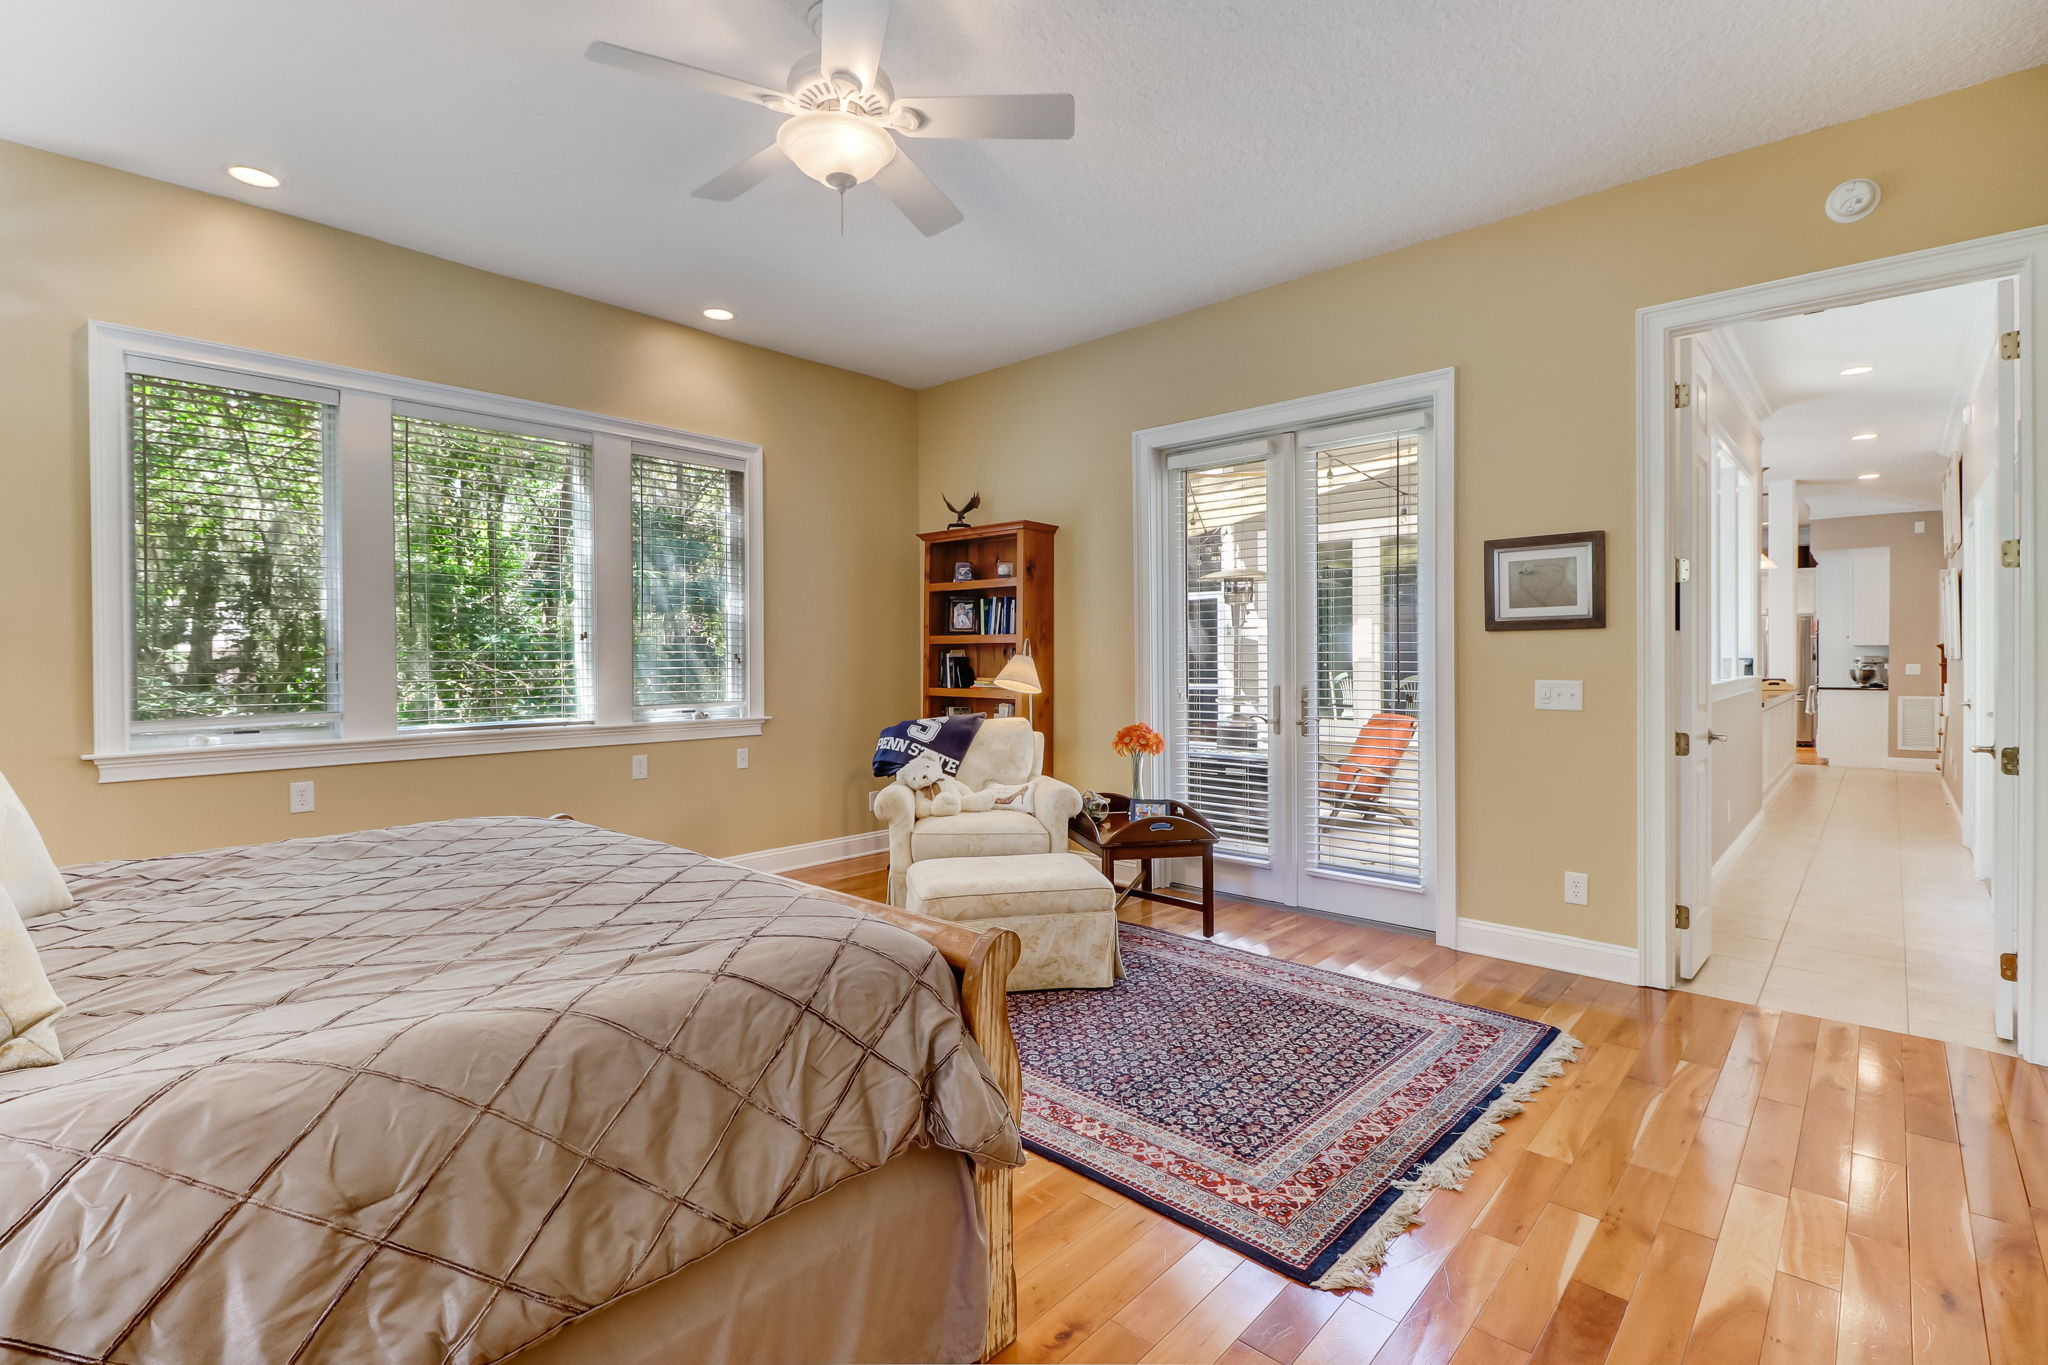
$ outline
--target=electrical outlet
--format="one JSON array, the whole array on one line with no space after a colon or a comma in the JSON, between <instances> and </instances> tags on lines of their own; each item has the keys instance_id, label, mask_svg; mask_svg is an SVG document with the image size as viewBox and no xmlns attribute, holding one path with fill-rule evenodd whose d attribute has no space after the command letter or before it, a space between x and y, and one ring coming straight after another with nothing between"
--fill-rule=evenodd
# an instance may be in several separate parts
<instances>
[{"instance_id":1,"label":"electrical outlet","mask_svg":"<svg viewBox=\"0 0 2048 1365\"><path fill-rule=\"evenodd\" d=\"M1922 666L1916 663L1910 663L1905 665L1905 674L1909 676L1917 676L1921 674Z\"/></svg>"},{"instance_id":2,"label":"electrical outlet","mask_svg":"<svg viewBox=\"0 0 2048 1365\"><path fill-rule=\"evenodd\" d=\"M314 783L309 780L289 783L289 802L288 809L290 813L307 813L315 810L315 798Z\"/></svg>"},{"instance_id":3,"label":"electrical outlet","mask_svg":"<svg viewBox=\"0 0 2048 1365\"><path fill-rule=\"evenodd\" d=\"M631 778L635 780L647 779L648 775L648 756L644 754L636 754L631 756Z\"/></svg>"},{"instance_id":4,"label":"electrical outlet","mask_svg":"<svg viewBox=\"0 0 2048 1365\"><path fill-rule=\"evenodd\" d=\"M1577 680L1536 680L1535 685L1535 709L1579 711L1583 709L1582 681Z\"/></svg>"},{"instance_id":5,"label":"electrical outlet","mask_svg":"<svg viewBox=\"0 0 2048 1365\"><path fill-rule=\"evenodd\" d=\"M749 767L749 750L745 747L739 747L736 751L736 768L745 769Z\"/></svg>"},{"instance_id":6,"label":"electrical outlet","mask_svg":"<svg viewBox=\"0 0 2048 1365\"><path fill-rule=\"evenodd\" d=\"M1588 876L1584 873L1567 871L1564 875L1564 900L1568 903L1578 905L1588 905Z\"/></svg>"}]
</instances>

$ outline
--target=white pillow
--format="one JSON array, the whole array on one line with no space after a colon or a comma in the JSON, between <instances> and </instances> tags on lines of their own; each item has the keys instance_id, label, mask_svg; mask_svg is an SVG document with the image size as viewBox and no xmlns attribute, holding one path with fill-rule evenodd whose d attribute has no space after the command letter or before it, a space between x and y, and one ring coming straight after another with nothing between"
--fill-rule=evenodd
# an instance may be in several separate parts
<instances>
[{"instance_id":1,"label":"white pillow","mask_svg":"<svg viewBox=\"0 0 2048 1365\"><path fill-rule=\"evenodd\" d=\"M13 899L0 889L0 1072L23 1068L56 1064L62 1057L53 1022L64 1006L50 985Z\"/></svg>"},{"instance_id":2,"label":"white pillow","mask_svg":"<svg viewBox=\"0 0 2048 1365\"><path fill-rule=\"evenodd\" d=\"M26 920L71 907L75 902L64 880L50 856L30 816L4 775L0 775L0 888L10 896L21 919Z\"/></svg>"}]
</instances>

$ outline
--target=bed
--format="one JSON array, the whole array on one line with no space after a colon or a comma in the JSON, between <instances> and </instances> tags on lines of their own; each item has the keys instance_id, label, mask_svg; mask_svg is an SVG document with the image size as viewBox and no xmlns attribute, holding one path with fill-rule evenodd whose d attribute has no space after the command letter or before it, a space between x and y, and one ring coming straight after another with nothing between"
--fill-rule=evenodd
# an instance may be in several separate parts
<instances>
[{"instance_id":1,"label":"bed","mask_svg":"<svg viewBox=\"0 0 2048 1365\"><path fill-rule=\"evenodd\" d=\"M77 906L31 922L36 949L67 1007L61 1065L0 1074L0 1359L556 1362L978 1359L1014 1335L1008 1176L1020 1161L1016 1060L1002 999L1015 938L943 925L687 851L558 818L462 820L69 869Z\"/></svg>"}]
</instances>

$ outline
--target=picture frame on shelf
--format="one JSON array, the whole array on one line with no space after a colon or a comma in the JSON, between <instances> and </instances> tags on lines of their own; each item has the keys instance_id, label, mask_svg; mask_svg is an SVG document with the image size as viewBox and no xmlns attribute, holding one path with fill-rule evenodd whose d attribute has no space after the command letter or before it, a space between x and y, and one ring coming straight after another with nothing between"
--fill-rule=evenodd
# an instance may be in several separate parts
<instances>
[{"instance_id":1,"label":"picture frame on shelf","mask_svg":"<svg viewBox=\"0 0 2048 1365\"><path fill-rule=\"evenodd\" d=\"M971 562L959 561L953 565L953 581L958 582L971 581L976 578L976 572Z\"/></svg>"},{"instance_id":2,"label":"picture frame on shelf","mask_svg":"<svg viewBox=\"0 0 2048 1365\"><path fill-rule=\"evenodd\" d=\"M976 714L976 709L971 706L959 704L948 704L941 713L947 718L970 716Z\"/></svg>"},{"instance_id":3,"label":"picture frame on shelf","mask_svg":"<svg viewBox=\"0 0 2048 1365\"><path fill-rule=\"evenodd\" d=\"M998 717L1005 718L1015 716L1015 703L1011 701L1003 701L996 704L994 715Z\"/></svg>"},{"instance_id":4,"label":"picture frame on shelf","mask_svg":"<svg viewBox=\"0 0 2048 1365\"><path fill-rule=\"evenodd\" d=\"M947 599L947 612L948 632L958 634L976 634L979 628L978 611L979 604L976 598L955 596Z\"/></svg>"},{"instance_id":5,"label":"picture frame on shelf","mask_svg":"<svg viewBox=\"0 0 2048 1365\"><path fill-rule=\"evenodd\" d=\"M1605 628L1605 596L1604 531L1592 531L1490 540L1485 542L1485 629L1489 631L1589 628Z\"/></svg>"}]
</instances>

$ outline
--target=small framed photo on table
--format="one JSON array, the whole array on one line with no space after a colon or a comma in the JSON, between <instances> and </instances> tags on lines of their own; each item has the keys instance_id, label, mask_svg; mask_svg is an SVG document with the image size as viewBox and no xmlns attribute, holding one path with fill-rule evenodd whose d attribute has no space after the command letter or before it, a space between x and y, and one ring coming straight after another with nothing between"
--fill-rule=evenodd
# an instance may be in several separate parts
<instances>
[{"instance_id":1,"label":"small framed photo on table","mask_svg":"<svg viewBox=\"0 0 2048 1365\"><path fill-rule=\"evenodd\" d=\"M1150 818L1171 816L1171 801L1167 799L1148 799L1132 798L1128 804L1128 816L1132 821Z\"/></svg>"},{"instance_id":2,"label":"small framed photo on table","mask_svg":"<svg viewBox=\"0 0 2048 1365\"><path fill-rule=\"evenodd\" d=\"M1485 627L1488 631L1584 628L1605 628L1604 531L1583 532L1485 541Z\"/></svg>"}]
</instances>

